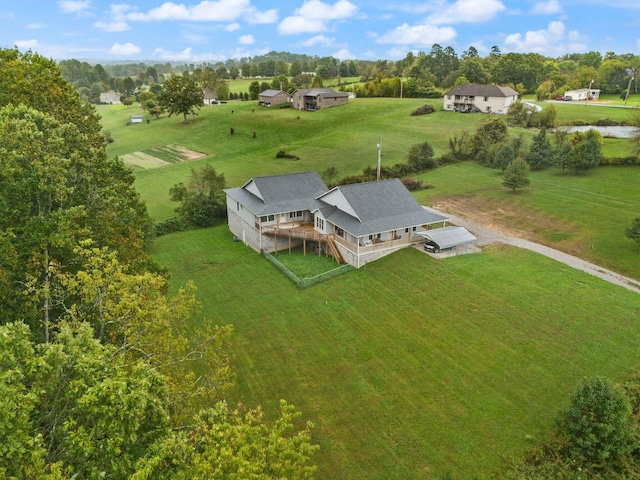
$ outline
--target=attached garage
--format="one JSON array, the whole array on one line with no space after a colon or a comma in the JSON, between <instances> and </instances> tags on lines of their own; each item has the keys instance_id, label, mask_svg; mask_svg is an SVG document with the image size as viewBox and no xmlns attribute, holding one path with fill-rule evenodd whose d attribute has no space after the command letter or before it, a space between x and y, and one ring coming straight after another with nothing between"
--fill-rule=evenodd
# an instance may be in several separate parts
<instances>
[{"instance_id":1,"label":"attached garage","mask_svg":"<svg viewBox=\"0 0 640 480\"><path fill-rule=\"evenodd\" d=\"M422 236L429 242L436 245L439 250L446 250L476 242L477 238L463 227L453 226L444 227L422 232L415 232L419 235Z\"/></svg>"}]
</instances>

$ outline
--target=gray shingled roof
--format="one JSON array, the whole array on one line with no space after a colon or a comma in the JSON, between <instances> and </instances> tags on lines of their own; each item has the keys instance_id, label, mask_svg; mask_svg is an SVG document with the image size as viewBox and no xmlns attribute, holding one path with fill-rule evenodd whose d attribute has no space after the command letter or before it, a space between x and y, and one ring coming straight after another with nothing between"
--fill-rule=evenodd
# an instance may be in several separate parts
<instances>
[{"instance_id":1,"label":"gray shingled roof","mask_svg":"<svg viewBox=\"0 0 640 480\"><path fill-rule=\"evenodd\" d=\"M313 88L311 89L298 89L297 91L301 93L303 96L316 97L320 95L324 97L334 98L343 97L347 97L350 95L346 92L342 92L327 88Z\"/></svg>"},{"instance_id":2,"label":"gray shingled roof","mask_svg":"<svg viewBox=\"0 0 640 480\"><path fill-rule=\"evenodd\" d=\"M398 178L382 181L341 186L334 189L340 191L355 212L358 218L350 215L334 207L323 208L322 212L325 218L344 230L356 236L370 235L393 230L436 223L448 220L444 216L424 210ZM322 195L317 199L322 203Z\"/></svg>"},{"instance_id":3,"label":"gray shingled roof","mask_svg":"<svg viewBox=\"0 0 640 480\"><path fill-rule=\"evenodd\" d=\"M287 96L288 94L282 90L268 89L259 94L259 96L269 97L273 97L280 93L285 93Z\"/></svg>"},{"instance_id":4,"label":"gray shingled roof","mask_svg":"<svg viewBox=\"0 0 640 480\"><path fill-rule=\"evenodd\" d=\"M470 83L466 83L458 86L445 93L447 95L475 96L504 97L516 96L519 94L509 86L487 85L478 85Z\"/></svg>"},{"instance_id":5,"label":"gray shingled roof","mask_svg":"<svg viewBox=\"0 0 640 480\"><path fill-rule=\"evenodd\" d=\"M224 189L228 196L239 202L256 215L260 216L270 214L274 214L300 210L311 210L317 207L314 197L327 191L327 188L317 172L303 172L263 177L254 177L239 188ZM260 196L255 195L249 191L248 187L256 189Z\"/></svg>"}]
</instances>

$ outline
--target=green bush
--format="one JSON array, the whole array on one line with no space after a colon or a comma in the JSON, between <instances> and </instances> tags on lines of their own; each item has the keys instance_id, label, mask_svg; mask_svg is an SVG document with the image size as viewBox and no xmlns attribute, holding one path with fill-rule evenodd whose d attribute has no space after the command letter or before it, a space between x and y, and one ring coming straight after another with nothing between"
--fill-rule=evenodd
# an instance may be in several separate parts
<instances>
[{"instance_id":1,"label":"green bush","mask_svg":"<svg viewBox=\"0 0 640 480\"><path fill-rule=\"evenodd\" d=\"M425 105L419 107L411 112L411 116L416 116L428 114L435 112L435 109L433 105L429 104L425 104Z\"/></svg>"}]
</instances>

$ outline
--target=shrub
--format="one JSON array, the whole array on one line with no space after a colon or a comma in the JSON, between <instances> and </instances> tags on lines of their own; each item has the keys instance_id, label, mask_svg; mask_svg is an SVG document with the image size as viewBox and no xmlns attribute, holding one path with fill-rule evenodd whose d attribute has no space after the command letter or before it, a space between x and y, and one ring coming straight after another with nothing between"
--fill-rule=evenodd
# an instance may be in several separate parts
<instances>
[{"instance_id":1,"label":"shrub","mask_svg":"<svg viewBox=\"0 0 640 480\"><path fill-rule=\"evenodd\" d=\"M401 179L405 187L410 191L416 191L418 190L434 188L433 185L424 182L423 180L410 177Z\"/></svg>"},{"instance_id":2,"label":"shrub","mask_svg":"<svg viewBox=\"0 0 640 480\"><path fill-rule=\"evenodd\" d=\"M291 154L288 154L285 149L280 149L276 154L276 158L285 158L299 160L299 157L295 155Z\"/></svg>"},{"instance_id":3,"label":"shrub","mask_svg":"<svg viewBox=\"0 0 640 480\"><path fill-rule=\"evenodd\" d=\"M187 223L183 219L176 217L172 217L155 224L155 235L160 236L181 231L187 230L189 227Z\"/></svg>"},{"instance_id":4,"label":"shrub","mask_svg":"<svg viewBox=\"0 0 640 480\"><path fill-rule=\"evenodd\" d=\"M430 104L426 104L420 107L419 107L411 112L411 116L416 116L428 114L433 113L435 110L434 106Z\"/></svg>"}]
</instances>

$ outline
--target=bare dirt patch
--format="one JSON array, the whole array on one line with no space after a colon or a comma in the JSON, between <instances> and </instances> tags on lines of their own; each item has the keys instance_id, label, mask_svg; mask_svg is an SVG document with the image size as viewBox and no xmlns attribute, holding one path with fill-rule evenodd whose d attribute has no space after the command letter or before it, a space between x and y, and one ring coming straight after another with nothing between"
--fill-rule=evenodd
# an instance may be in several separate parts
<instances>
[{"instance_id":1,"label":"bare dirt patch","mask_svg":"<svg viewBox=\"0 0 640 480\"><path fill-rule=\"evenodd\" d=\"M175 145L174 148L180 152L182 157L185 161L198 159L207 156L207 154L205 153L192 150L186 148L181 146Z\"/></svg>"},{"instance_id":2,"label":"bare dirt patch","mask_svg":"<svg viewBox=\"0 0 640 480\"><path fill-rule=\"evenodd\" d=\"M558 248L566 252L574 254L579 252L585 248L582 244L584 240L579 228L563 219L555 217L549 214L509 202L502 202L498 200L471 196L467 197L452 197L441 200L433 207L441 211L452 213L485 227L503 234Z\"/></svg>"}]
</instances>

